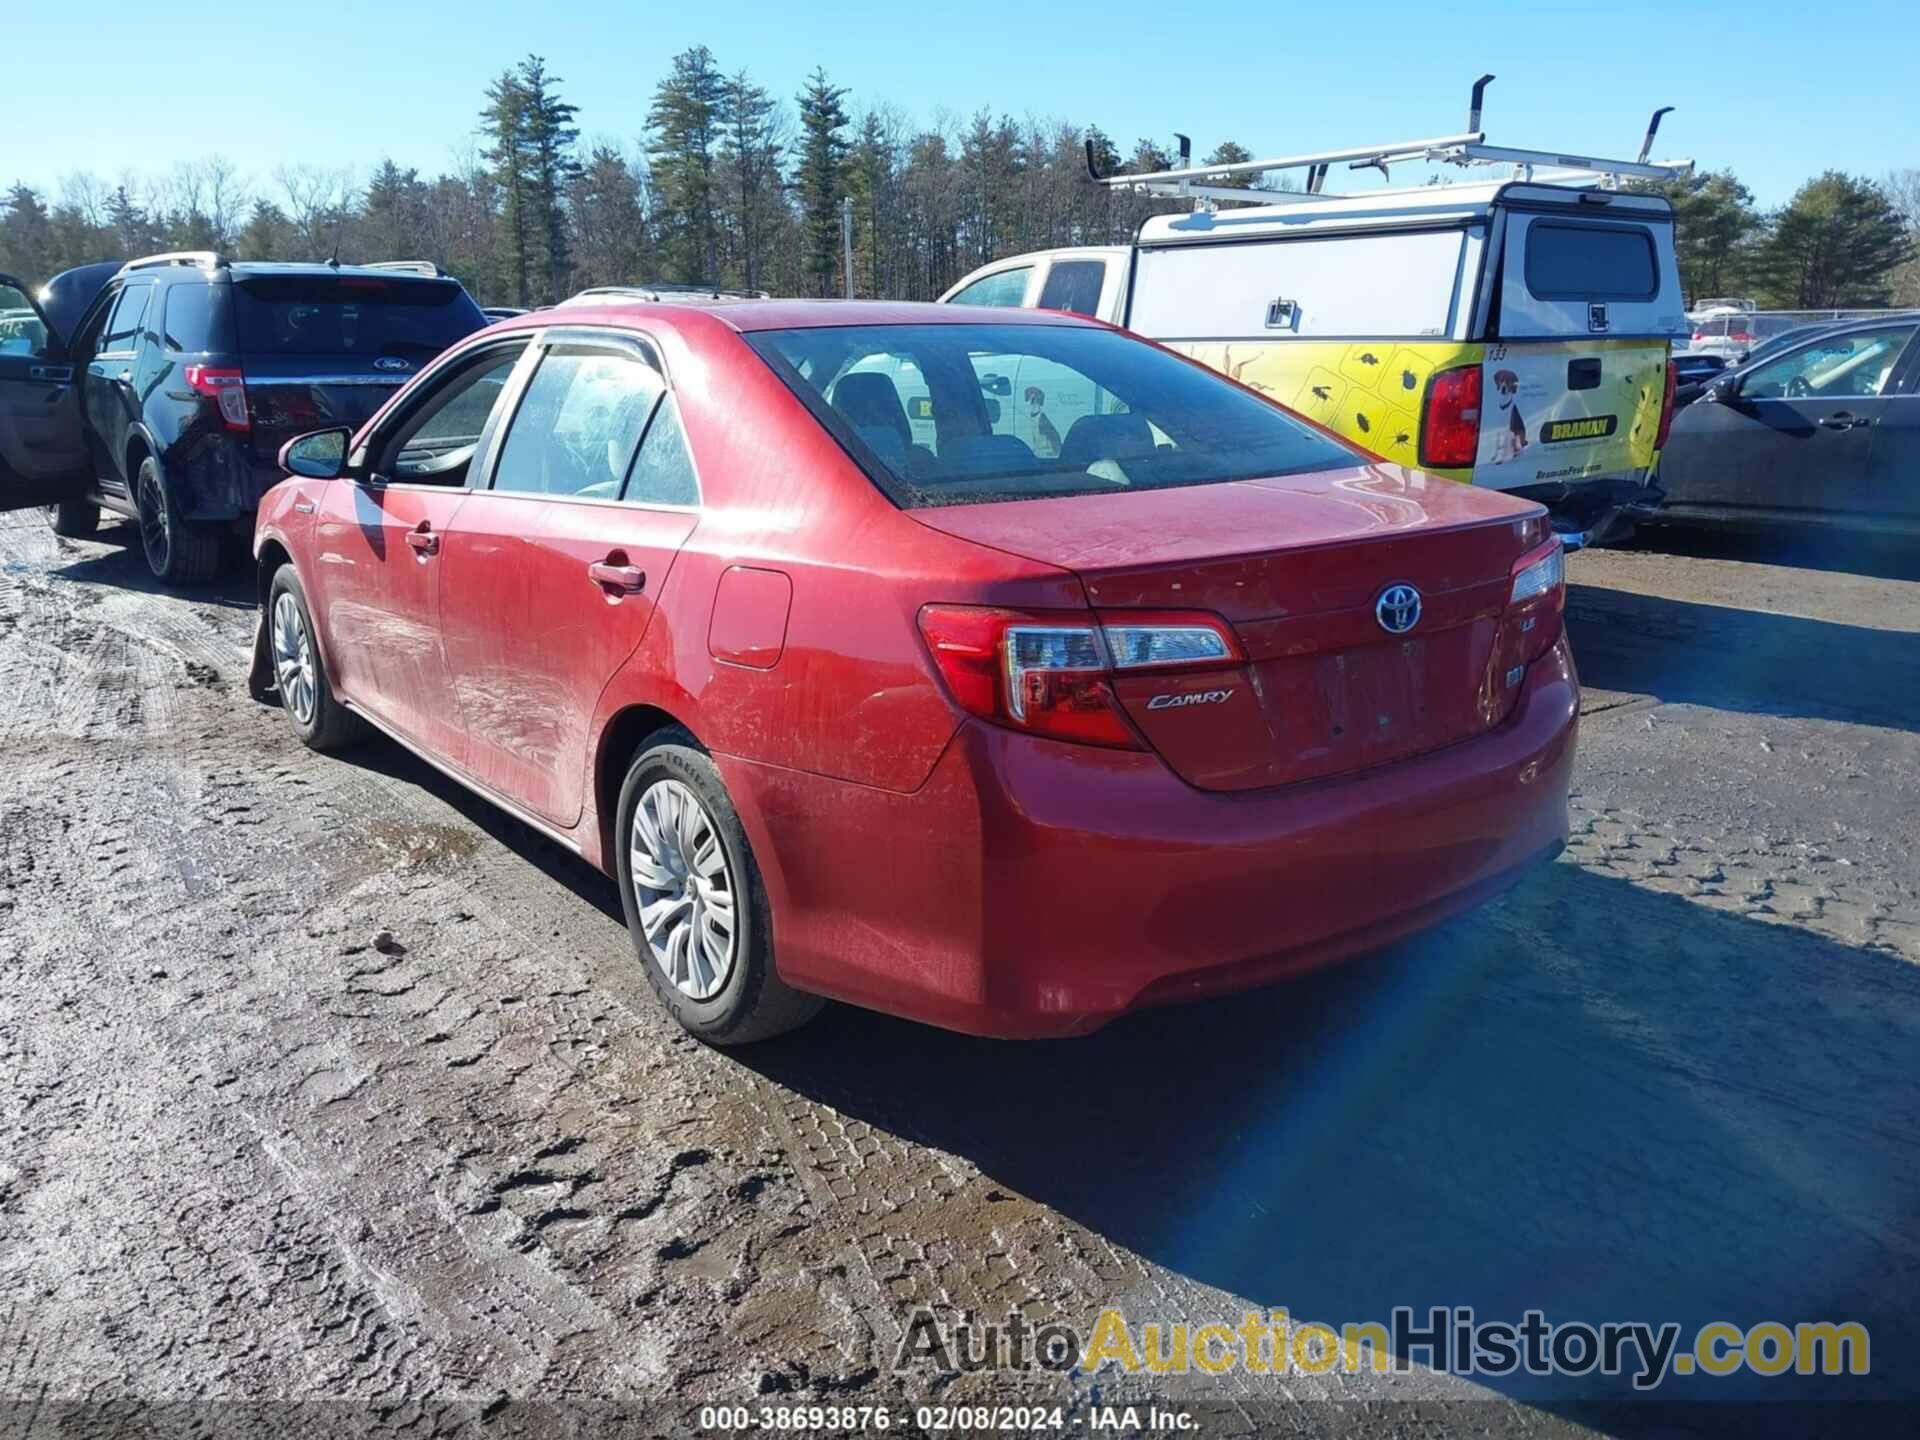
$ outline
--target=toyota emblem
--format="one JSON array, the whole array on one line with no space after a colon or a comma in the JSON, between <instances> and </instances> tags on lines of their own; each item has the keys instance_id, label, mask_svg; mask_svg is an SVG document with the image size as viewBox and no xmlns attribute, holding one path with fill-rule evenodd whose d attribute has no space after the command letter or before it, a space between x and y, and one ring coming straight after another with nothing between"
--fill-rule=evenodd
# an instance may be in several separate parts
<instances>
[{"instance_id":1,"label":"toyota emblem","mask_svg":"<svg viewBox=\"0 0 1920 1440\"><path fill-rule=\"evenodd\" d=\"M1376 601L1375 612L1379 624L1388 634L1399 635L1409 632L1418 622L1421 612L1421 596L1415 588L1406 584L1395 584L1384 590Z\"/></svg>"}]
</instances>

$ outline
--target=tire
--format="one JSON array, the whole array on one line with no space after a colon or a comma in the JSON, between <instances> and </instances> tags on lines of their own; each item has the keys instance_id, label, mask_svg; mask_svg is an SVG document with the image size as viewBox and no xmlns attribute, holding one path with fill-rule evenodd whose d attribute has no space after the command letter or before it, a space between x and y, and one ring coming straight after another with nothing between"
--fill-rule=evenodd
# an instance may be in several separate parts
<instances>
[{"instance_id":1,"label":"tire","mask_svg":"<svg viewBox=\"0 0 1920 1440\"><path fill-rule=\"evenodd\" d=\"M267 600L267 639L282 708L300 741L317 752L340 750L366 737L365 723L341 705L332 692L320 651L314 641L315 633L303 588L292 563L282 564L273 577Z\"/></svg>"},{"instance_id":2,"label":"tire","mask_svg":"<svg viewBox=\"0 0 1920 1440\"><path fill-rule=\"evenodd\" d=\"M684 728L671 727L654 735L634 759L620 793L615 834L616 869L625 913L639 962L665 1009L694 1037L719 1046L743 1045L769 1038L803 1025L825 1005L821 999L792 989L779 979L774 963L769 907L764 884L734 807L710 757ZM718 896L730 897L732 929L723 961L712 941L724 927ZM642 916L643 897L649 907L670 905L650 941ZM651 869L636 878L636 850Z\"/></svg>"},{"instance_id":3,"label":"tire","mask_svg":"<svg viewBox=\"0 0 1920 1440\"><path fill-rule=\"evenodd\" d=\"M102 518L99 505L83 500L65 500L47 506L47 515L53 533L61 537L80 539L92 537L98 530Z\"/></svg>"},{"instance_id":4,"label":"tire","mask_svg":"<svg viewBox=\"0 0 1920 1440\"><path fill-rule=\"evenodd\" d=\"M150 570L159 579L169 584L188 585L205 583L220 573L220 533L184 522L177 518L158 463L152 456L144 457L137 473L134 491L142 543Z\"/></svg>"}]
</instances>

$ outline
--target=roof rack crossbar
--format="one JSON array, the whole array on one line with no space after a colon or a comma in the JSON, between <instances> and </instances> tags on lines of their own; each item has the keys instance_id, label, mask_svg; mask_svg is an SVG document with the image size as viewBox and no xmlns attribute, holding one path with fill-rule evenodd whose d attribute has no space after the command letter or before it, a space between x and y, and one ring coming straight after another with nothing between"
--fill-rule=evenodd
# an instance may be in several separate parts
<instances>
[{"instance_id":1,"label":"roof rack crossbar","mask_svg":"<svg viewBox=\"0 0 1920 1440\"><path fill-rule=\"evenodd\" d=\"M122 268L127 270L175 265L187 265L210 269L229 267L231 262L221 253L209 250L158 253L128 261Z\"/></svg>"},{"instance_id":2,"label":"roof rack crossbar","mask_svg":"<svg viewBox=\"0 0 1920 1440\"><path fill-rule=\"evenodd\" d=\"M1482 125L1485 89L1495 77L1486 73L1473 82L1466 131L1456 134L1215 165L1191 166L1189 140L1180 135L1182 164L1160 171L1110 175L1099 174L1091 141L1086 144L1088 174L1097 182L1119 191L1213 203L1272 204L1302 192L1276 192L1224 186L1218 182L1288 169L1306 169L1306 197L1321 197L1328 167L1344 162L1351 170L1376 169L1391 179L1390 165L1409 161L1460 166L1511 165L1516 179L1546 179L1534 170L1550 171L1555 183L1587 183L1615 189L1622 179L1678 179L1693 172L1691 159L1649 161L1648 156L1662 117L1673 109L1670 105L1654 111L1636 160L1625 160L1488 144Z\"/></svg>"},{"instance_id":3,"label":"roof rack crossbar","mask_svg":"<svg viewBox=\"0 0 1920 1440\"><path fill-rule=\"evenodd\" d=\"M391 260L389 261L369 262L357 268L421 275L437 278L447 278L447 272L435 262L424 260Z\"/></svg>"}]
</instances>

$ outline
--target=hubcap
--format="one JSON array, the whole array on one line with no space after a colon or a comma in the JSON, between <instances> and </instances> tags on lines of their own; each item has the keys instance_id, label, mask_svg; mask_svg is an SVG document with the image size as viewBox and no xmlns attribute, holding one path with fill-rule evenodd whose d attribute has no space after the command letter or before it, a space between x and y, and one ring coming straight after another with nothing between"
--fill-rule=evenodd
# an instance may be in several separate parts
<instances>
[{"instance_id":1,"label":"hubcap","mask_svg":"<svg viewBox=\"0 0 1920 1440\"><path fill-rule=\"evenodd\" d=\"M151 464L143 464L138 476L137 506L142 539L151 568L158 574L164 574L169 560L170 540L164 493L157 474Z\"/></svg>"},{"instance_id":2,"label":"hubcap","mask_svg":"<svg viewBox=\"0 0 1920 1440\"><path fill-rule=\"evenodd\" d=\"M676 779L662 779L648 786L635 809L630 848L632 882L644 937L656 963L678 991L695 1000L708 1000L726 985L734 960L738 892L723 845L710 815L691 789Z\"/></svg>"},{"instance_id":3,"label":"hubcap","mask_svg":"<svg viewBox=\"0 0 1920 1440\"><path fill-rule=\"evenodd\" d=\"M297 722L304 725L312 721L316 695L315 671L312 648L297 604L291 592L283 591L275 600L273 610L272 643L277 684L284 705Z\"/></svg>"}]
</instances>

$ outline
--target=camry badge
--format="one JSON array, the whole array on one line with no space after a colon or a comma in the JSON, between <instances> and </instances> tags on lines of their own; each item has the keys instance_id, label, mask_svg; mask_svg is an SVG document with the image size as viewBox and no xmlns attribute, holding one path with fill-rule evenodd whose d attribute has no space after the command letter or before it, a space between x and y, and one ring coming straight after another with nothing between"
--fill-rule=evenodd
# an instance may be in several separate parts
<instances>
[{"instance_id":1,"label":"camry badge","mask_svg":"<svg viewBox=\"0 0 1920 1440\"><path fill-rule=\"evenodd\" d=\"M1421 596L1414 587L1404 584L1388 586L1377 599L1375 608L1376 618L1383 630L1390 634L1401 635L1411 630L1419 620L1421 612Z\"/></svg>"},{"instance_id":2,"label":"camry badge","mask_svg":"<svg viewBox=\"0 0 1920 1440\"><path fill-rule=\"evenodd\" d=\"M1149 711L1226 702L1236 692L1233 688L1180 694L1162 694L1151 697L1145 706Z\"/></svg>"}]
</instances>

